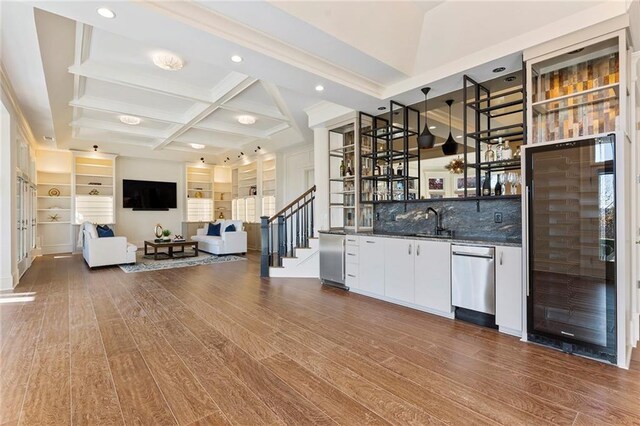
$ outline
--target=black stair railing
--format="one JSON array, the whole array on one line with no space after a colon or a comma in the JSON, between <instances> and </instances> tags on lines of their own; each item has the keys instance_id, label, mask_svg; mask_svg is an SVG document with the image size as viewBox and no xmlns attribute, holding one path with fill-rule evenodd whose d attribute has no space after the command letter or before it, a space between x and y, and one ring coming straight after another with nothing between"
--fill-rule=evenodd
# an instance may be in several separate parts
<instances>
[{"instance_id":1,"label":"black stair railing","mask_svg":"<svg viewBox=\"0 0 640 426\"><path fill-rule=\"evenodd\" d=\"M314 207L316 187L314 185L277 213L271 217L261 216L261 277L269 277L269 267L276 266L282 266L282 258L287 257L293 257L297 248L309 248L309 238L314 237Z\"/></svg>"}]
</instances>

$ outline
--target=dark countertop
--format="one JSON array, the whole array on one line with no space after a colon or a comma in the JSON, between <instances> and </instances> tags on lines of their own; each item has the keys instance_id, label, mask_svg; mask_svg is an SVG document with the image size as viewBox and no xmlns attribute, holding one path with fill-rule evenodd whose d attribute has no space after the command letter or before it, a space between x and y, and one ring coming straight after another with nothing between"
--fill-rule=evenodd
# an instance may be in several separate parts
<instances>
[{"instance_id":1,"label":"dark countertop","mask_svg":"<svg viewBox=\"0 0 640 426\"><path fill-rule=\"evenodd\" d=\"M368 232L357 232L349 230L335 229L331 230L321 230L317 232L321 233L339 235L350 235L365 236L380 237L404 239L424 240L431 241L443 241L458 244L491 245L494 245L516 247L521 247L522 243L518 241L503 240L486 238L447 238L424 235L416 235L392 234Z\"/></svg>"}]
</instances>

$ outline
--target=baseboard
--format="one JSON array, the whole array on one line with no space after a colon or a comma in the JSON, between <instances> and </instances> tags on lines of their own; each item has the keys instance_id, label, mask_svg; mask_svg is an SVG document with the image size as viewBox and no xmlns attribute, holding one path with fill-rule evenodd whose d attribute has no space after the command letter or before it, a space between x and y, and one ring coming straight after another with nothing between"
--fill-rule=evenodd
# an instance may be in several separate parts
<instances>
[{"instance_id":1,"label":"baseboard","mask_svg":"<svg viewBox=\"0 0 640 426\"><path fill-rule=\"evenodd\" d=\"M0 277L0 291L12 290L17 284L17 277L12 276L14 275L8 275L10 276L6 276Z\"/></svg>"}]
</instances>

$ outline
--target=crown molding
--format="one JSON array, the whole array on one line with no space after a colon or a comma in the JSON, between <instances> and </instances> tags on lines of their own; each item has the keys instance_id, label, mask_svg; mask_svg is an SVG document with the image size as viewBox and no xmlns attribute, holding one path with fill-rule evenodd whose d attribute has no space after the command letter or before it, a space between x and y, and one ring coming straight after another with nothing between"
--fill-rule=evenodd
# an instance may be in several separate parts
<instances>
[{"instance_id":1,"label":"crown molding","mask_svg":"<svg viewBox=\"0 0 640 426\"><path fill-rule=\"evenodd\" d=\"M349 108L327 101L322 101L303 110L308 115L308 124L310 128L325 127L328 125L332 125L334 122L343 120L348 116L356 117L356 111L351 108Z\"/></svg>"},{"instance_id":2,"label":"crown molding","mask_svg":"<svg viewBox=\"0 0 640 426\"><path fill-rule=\"evenodd\" d=\"M18 103L17 97L9 79L3 64L0 61L0 86L5 96L8 100L13 111L15 112L18 125L27 141L30 146L34 151L38 149L38 145L30 125Z\"/></svg>"}]
</instances>

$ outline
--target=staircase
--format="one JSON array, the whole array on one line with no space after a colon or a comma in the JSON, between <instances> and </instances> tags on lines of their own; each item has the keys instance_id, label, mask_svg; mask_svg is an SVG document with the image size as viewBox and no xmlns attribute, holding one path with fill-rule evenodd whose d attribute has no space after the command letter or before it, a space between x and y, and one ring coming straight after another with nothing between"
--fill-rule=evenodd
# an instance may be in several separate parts
<instances>
[{"instance_id":1,"label":"staircase","mask_svg":"<svg viewBox=\"0 0 640 426\"><path fill-rule=\"evenodd\" d=\"M261 277L319 277L319 240L315 237L314 220L314 207L316 186L313 186L290 203L272 217L261 217Z\"/></svg>"}]
</instances>

